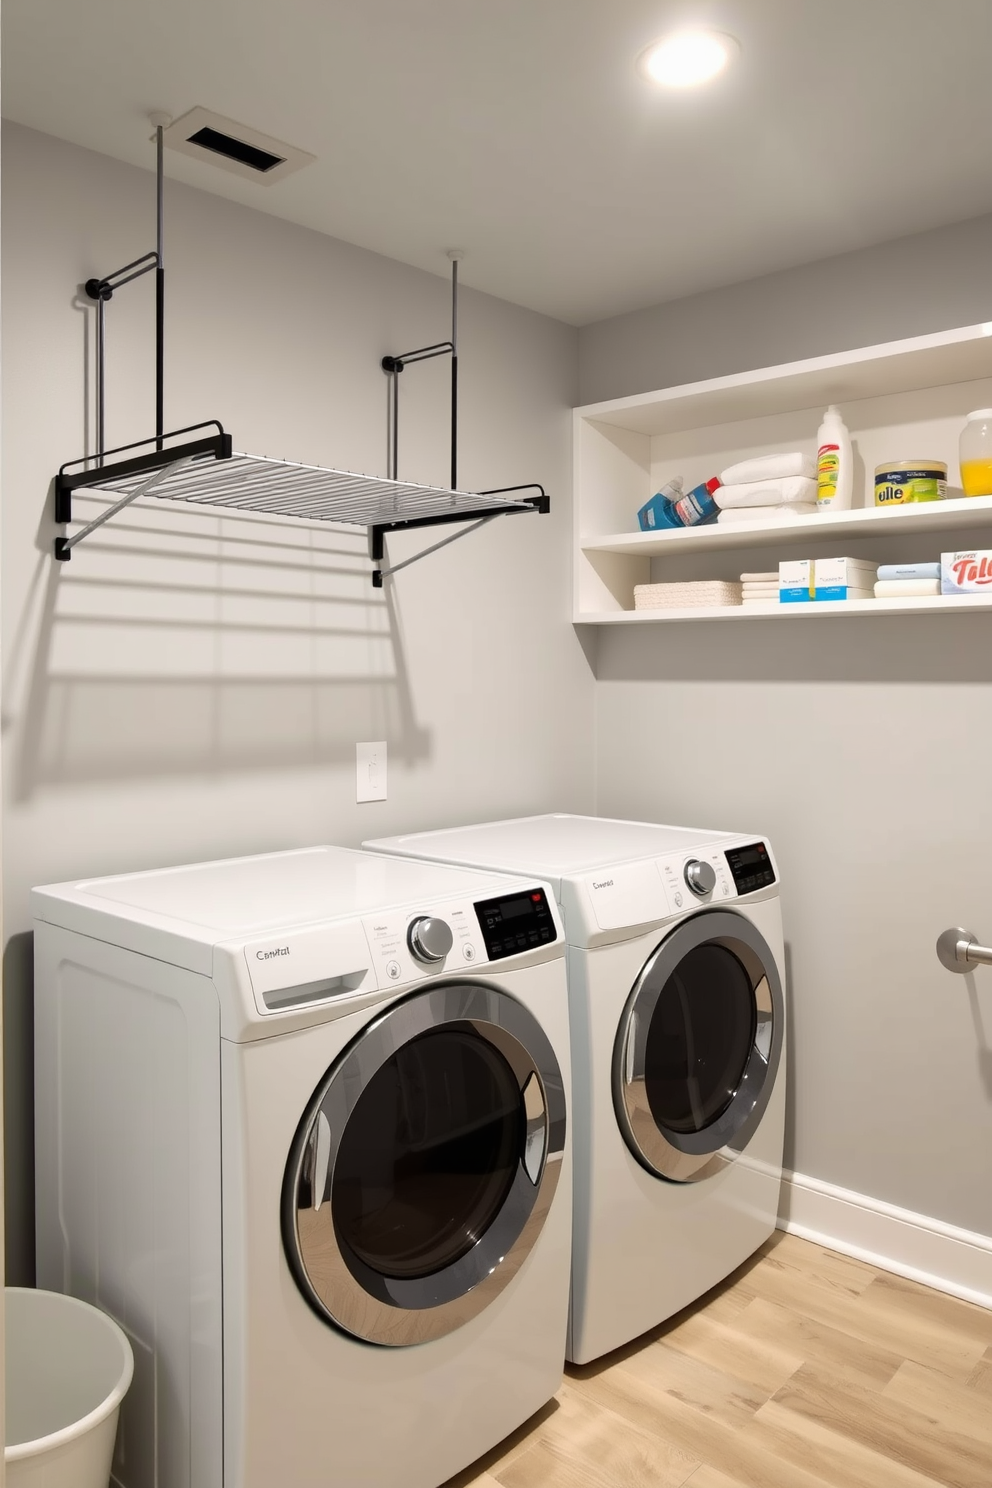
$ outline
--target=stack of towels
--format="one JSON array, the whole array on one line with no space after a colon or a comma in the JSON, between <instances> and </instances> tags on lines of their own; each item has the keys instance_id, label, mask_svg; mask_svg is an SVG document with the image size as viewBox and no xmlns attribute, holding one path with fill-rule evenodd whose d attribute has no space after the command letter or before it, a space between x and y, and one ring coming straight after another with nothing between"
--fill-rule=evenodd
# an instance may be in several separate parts
<instances>
[{"instance_id":1,"label":"stack of towels","mask_svg":"<svg viewBox=\"0 0 992 1488\"><path fill-rule=\"evenodd\" d=\"M634 609L668 609L699 608L715 606L741 605L742 587L738 581L704 580L634 585Z\"/></svg>"},{"instance_id":2,"label":"stack of towels","mask_svg":"<svg viewBox=\"0 0 992 1488\"><path fill-rule=\"evenodd\" d=\"M721 485L713 492L713 499L720 508L718 523L728 525L757 521L787 523L816 512L816 464L812 457L796 452L765 455L743 461L729 467L720 474Z\"/></svg>"},{"instance_id":3,"label":"stack of towels","mask_svg":"<svg viewBox=\"0 0 992 1488\"><path fill-rule=\"evenodd\" d=\"M779 601L779 574L776 570L768 572L746 572L741 574L742 602L744 607L754 606L758 607L773 604L777 605Z\"/></svg>"},{"instance_id":4,"label":"stack of towels","mask_svg":"<svg viewBox=\"0 0 992 1488\"><path fill-rule=\"evenodd\" d=\"M874 591L875 599L903 599L939 595L941 591L941 564L937 562L883 565L878 568Z\"/></svg>"}]
</instances>

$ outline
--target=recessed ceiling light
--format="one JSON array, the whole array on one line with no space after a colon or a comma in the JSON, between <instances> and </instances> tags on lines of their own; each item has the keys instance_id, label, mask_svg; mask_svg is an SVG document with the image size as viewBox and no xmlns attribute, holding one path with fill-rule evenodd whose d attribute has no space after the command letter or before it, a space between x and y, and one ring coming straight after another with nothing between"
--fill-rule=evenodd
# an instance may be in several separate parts
<instances>
[{"instance_id":1,"label":"recessed ceiling light","mask_svg":"<svg viewBox=\"0 0 992 1488\"><path fill-rule=\"evenodd\" d=\"M669 87L688 88L709 81L725 69L739 45L734 38L723 33L702 30L677 33L654 42L641 53L638 59L638 69L650 80Z\"/></svg>"}]
</instances>

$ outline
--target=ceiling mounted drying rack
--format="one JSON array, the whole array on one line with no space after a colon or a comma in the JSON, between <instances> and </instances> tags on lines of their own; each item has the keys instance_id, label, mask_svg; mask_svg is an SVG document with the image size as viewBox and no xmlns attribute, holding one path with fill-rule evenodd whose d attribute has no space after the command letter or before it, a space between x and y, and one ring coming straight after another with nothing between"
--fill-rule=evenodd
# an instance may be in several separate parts
<instances>
[{"instance_id":1,"label":"ceiling mounted drying rack","mask_svg":"<svg viewBox=\"0 0 992 1488\"><path fill-rule=\"evenodd\" d=\"M549 497L539 483L475 492L457 489L458 354L457 350L458 254L452 252L452 339L380 361L391 383L388 405L388 479L233 451L231 437L215 419L167 433L164 429L164 374L163 129L168 120L152 115L156 133L157 236L156 249L102 279L90 278L84 288L97 307L96 356L96 454L62 465L55 480L55 519L58 524L72 523L72 494L81 489L119 497L78 531L55 538L55 559L67 562L76 546L136 499L150 497L213 509L235 510L360 526L367 529L374 587L381 587L384 579L500 515L550 510ZM156 418L153 438L108 450L105 446L106 305L117 290L154 269L156 280L155 386ZM399 376L406 366L442 355L451 355L450 489L403 482L398 478ZM390 532L454 523L472 523L400 563L385 567L384 537Z\"/></svg>"}]
</instances>

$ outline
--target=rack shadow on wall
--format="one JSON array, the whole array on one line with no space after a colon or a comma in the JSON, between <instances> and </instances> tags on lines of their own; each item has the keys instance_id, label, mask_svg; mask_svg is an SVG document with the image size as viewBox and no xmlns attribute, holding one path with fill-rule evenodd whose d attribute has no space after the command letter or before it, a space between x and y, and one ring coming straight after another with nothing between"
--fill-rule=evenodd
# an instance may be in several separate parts
<instances>
[{"instance_id":1,"label":"rack shadow on wall","mask_svg":"<svg viewBox=\"0 0 992 1488\"><path fill-rule=\"evenodd\" d=\"M87 565L39 569L37 637L17 765L17 795L23 800L45 785L245 769L351 764L356 737L385 738L396 757L413 763L430 755L431 734L417 723L392 594L370 590L364 542L354 531L228 517L201 510L178 512L164 525L157 510L137 507L92 540ZM99 511L99 497L86 498Z\"/></svg>"}]
</instances>

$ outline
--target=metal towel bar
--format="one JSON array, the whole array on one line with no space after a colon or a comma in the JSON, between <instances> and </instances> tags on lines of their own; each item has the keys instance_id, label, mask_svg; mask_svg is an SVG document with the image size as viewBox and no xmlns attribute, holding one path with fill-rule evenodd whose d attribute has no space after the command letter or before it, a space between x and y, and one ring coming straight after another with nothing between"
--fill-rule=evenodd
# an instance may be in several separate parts
<instances>
[{"instance_id":1,"label":"metal towel bar","mask_svg":"<svg viewBox=\"0 0 992 1488\"><path fill-rule=\"evenodd\" d=\"M974 965L992 965L992 948L979 945L973 932L960 927L946 929L937 939L936 950L938 958L943 966L950 971L963 974L969 971Z\"/></svg>"}]
</instances>

